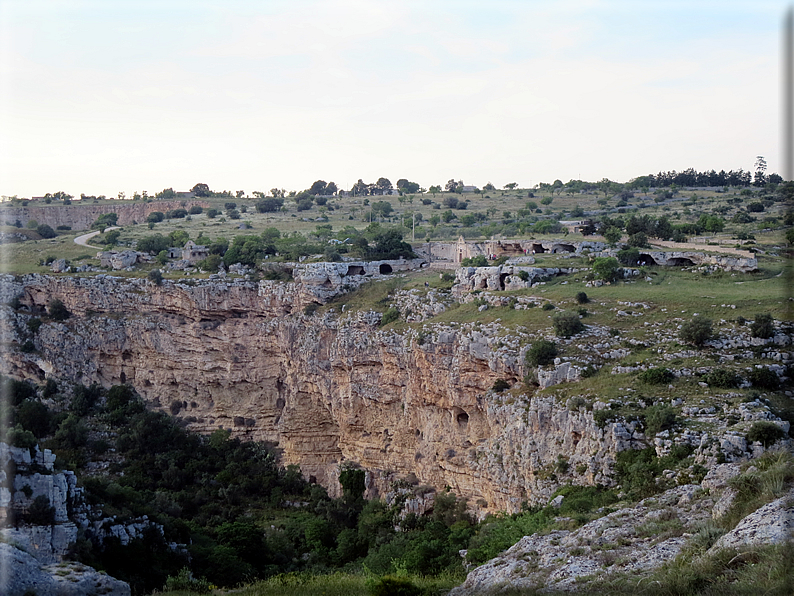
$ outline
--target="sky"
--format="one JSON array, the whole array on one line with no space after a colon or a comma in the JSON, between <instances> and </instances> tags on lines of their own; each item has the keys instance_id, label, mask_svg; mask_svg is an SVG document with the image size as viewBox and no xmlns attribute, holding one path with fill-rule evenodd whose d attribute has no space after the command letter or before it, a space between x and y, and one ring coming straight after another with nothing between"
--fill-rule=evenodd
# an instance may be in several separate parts
<instances>
[{"instance_id":1,"label":"sky","mask_svg":"<svg viewBox=\"0 0 794 596\"><path fill-rule=\"evenodd\" d=\"M347 189L358 180L407 178L426 188L453 178L473 185L517 183L522 187L568 179L621 181L664 170L753 169L756 156L765 156L770 172L781 172L781 27L788 1L571 0L188 0L0 0L0 195L27 197L63 190L76 196L189 189L201 181L214 190L303 190L320 178Z\"/></svg>"}]
</instances>

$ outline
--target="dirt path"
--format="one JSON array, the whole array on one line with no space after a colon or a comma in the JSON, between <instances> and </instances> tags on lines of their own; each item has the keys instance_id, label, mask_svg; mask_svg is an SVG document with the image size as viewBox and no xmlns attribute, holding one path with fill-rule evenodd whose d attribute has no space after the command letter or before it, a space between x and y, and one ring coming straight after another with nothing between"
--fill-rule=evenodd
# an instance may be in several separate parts
<instances>
[{"instance_id":1,"label":"dirt path","mask_svg":"<svg viewBox=\"0 0 794 596\"><path fill-rule=\"evenodd\" d=\"M84 247L93 248L98 248L89 244L87 241L103 232L95 231L76 237L73 242ZM105 231L109 231L111 230L118 229L118 226L111 227L105 228Z\"/></svg>"}]
</instances>

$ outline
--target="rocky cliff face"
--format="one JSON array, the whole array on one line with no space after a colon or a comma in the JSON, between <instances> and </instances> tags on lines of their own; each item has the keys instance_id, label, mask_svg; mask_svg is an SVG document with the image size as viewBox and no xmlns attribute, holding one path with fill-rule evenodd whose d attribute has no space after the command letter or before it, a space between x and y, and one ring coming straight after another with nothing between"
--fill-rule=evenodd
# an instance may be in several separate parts
<instances>
[{"instance_id":1,"label":"rocky cliff face","mask_svg":"<svg viewBox=\"0 0 794 596\"><path fill-rule=\"evenodd\" d=\"M352 461L367 470L370 495L383 494L394 480L414 476L419 483L452 487L481 512L518 509L522 501L544 502L556 486L555 473L577 483L609 482L605 475L617 452L635 437L618 423L599 428L588 411L571 410L552 399L489 391L496 379L518 380L524 375L520 336L498 337L499 325L425 325L421 333L411 330L401 333L380 330L377 312L307 317L302 314L303 304L317 300L311 289L296 283L244 282L153 283L103 276L87 279L29 276L21 280L5 279L4 295L17 295L33 309L44 307L52 298L60 298L74 315L67 322L43 324L35 338L36 354L11 351L2 364L4 373L41 378L47 375L82 383L131 383L153 407L165 409L204 433L223 426L240 436L279 443L285 464L294 464L336 493L339 464ZM12 342L25 316L6 308L1 335ZM556 466L561 457L571 465Z\"/></svg>"},{"instance_id":2,"label":"rocky cliff face","mask_svg":"<svg viewBox=\"0 0 794 596\"><path fill-rule=\"evenodd\" d=\"M143 223L149 214L156 211L164 212L182 207L189 209L193 204L207 208L209 204L203 201L189 200L187 201L156 201L148 203L139 202L127 204L118 204L76 205L64 206L58 205L35 207L6 207L0 210L0 220L12 226L17 219L24 227L30 220L34 220L41 224L46 224L54 228L63 225L69 226L74 230L80 230L89 229L92 223L101 215L108 213L116 213L118 217L118 225L128 225L134 222Z\"/></svg>"}]
</instances>

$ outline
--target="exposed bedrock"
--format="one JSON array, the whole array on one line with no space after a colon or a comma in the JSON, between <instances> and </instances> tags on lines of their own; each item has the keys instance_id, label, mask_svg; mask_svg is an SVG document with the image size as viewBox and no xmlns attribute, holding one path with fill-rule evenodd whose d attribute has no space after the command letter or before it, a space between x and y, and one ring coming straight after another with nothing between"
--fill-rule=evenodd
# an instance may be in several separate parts
<instances>
[{"instance_id":1,"label":"exposed bedrock","mask_svg":"<svg viewBox=\"0 0 794 596\"><path fill-rule=\"evenodd\" d=\"M74 315L64 323L44 323L35 336L36 354L10 350L1 372L42 379L49 375L79 383L132 384L150 405L185 419L193 429L206 433L223 426L241 437L277 442L285 464L298 464L307 477L311 476L337 494L338 466L349 460L367 469L370 495L384 494L393 480L414 476L418 482L440 488L447 485L464 496L479 512L518 509L522 501L544 502L560 482L604 483L617 451L642 438L615 423L598 429L588 411L572 411L550 398L489 391L497 378L515 382L523 376L523 354L471 326L426 325L424 333L383 331L378 326L380 315L370 312L306 317L299 308L302 290L298 285L272 282L161 286L117 278L83 279L30 276L13 283L27 305L38 308L59 297ZM10 339L25 317L4 306L0 334ZM561 457L570 465L558 465Z\"/></svg>"}]
</instances>

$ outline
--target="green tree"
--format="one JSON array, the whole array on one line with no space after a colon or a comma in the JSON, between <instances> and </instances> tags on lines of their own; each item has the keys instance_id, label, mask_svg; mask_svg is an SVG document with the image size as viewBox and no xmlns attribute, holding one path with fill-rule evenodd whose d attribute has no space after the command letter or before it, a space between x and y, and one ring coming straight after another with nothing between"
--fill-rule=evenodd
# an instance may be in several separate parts
<instances>
[{"instance_id":1,"label":"green tree","mask_svg":"<svg viewBox=\"0 0 794 596\"><path fill-rule=\"evenodd\" d=\"M149 236L145 236L137 241L136 247L138 251L145 252L155 255L161 251L169 249L170 239L160 234L154 234Z\"/></svg>"},{"instance_id":2,"label":"green tree","mask_svg":"<svg viewBox=\"0 0 794 596\"><path fill-rule=\"evenodd\" d=\"M212 195L212 191L210 190L208 185L204 183L197 183L190 191L197 197L209 197Z\"/></svg>"},{"instance_id":3,"label":"green tree","mask_svg":"<svg viewBox=\"0 0 794 596\"><path fill-rule=\"evenodd\" d=\"M543 339L534 342L526 354L525 358L527 363L536 367L538 366L551 364L557 356L558 353L556 343L548 340Z\"/></svg>"},{"instance_id":4,"label":"green tree","mask_svg":"<svg viewBox=\"0 0 794 596\"><path fill-rule=\"evenodd\" d=\"M576 312L568 311L557 313L552 317L553 325L555 332L558 337L563 337L567 338L580 333L585 330L585 326L581 321L578 314Z\"/></svg>"},{"instance_id":5,"label":"green tree","mask_svg":"<svg viewBox=\"0 0 794 596\"><path fill-rule=\"evenodd\" d=\"M696 315L691 320L684 323L679 332L679 336L683 341L696 347L700 347L713 336L712 321L701 315Z\"/></svg>"},{"instance_id":6,"label":"green tree","mask_svg":"<svg viewBox=\"0 0 794 596\"><path fill-rule=\"evenodd\" d=\"M616 281L620 277L622 270L617 259L613 257L597 257L594 261L592 269L594 276L598 279L610 282Z\"/></svg>"},{"instance_id":7,"label":"green tree","mask_svg":"<svg viewBox=\"0 0 794 596\"><path fill-rule=\"evenodd\" d=\"M767 339L773 337L775 332L772 315L766 312L765 314L757 314L754 321L750 326L752 336L758 338Z\"/></svg>"},{"instance_id":8,"label":"green tree","mask_svg":"<svg viewBox=\"0 0 794 596\"><path fill-rule=\"evenodd\" d=\"M57 234L52 228L52 227L46 224L40 224L36 227L36 231L42 238L47 239L53 238L57 236Z\"/></svg>"},{"instance_id":9,"label":"green tree","mask_svg":"<svg viewBox=\"0 0 794 596\"><path fill-rule=\"evenodd\" d=\"M59 321L63 321L69 318L71 314L60 299L55 298L49 301L48 307L49 315L52 320Z\"/></svg>"},{"instance_id":10,"label":"green tree","mask_svg":"<svg viewBox=\"0 0 794 596\"><path fill-rule=\"evenodd\" d=\"M614 226L608 226L602 233L602 235L607 241L610 245L615 246L620 240L622 236L622 231L618 228Z\"/></svg>"}]
</instances>

